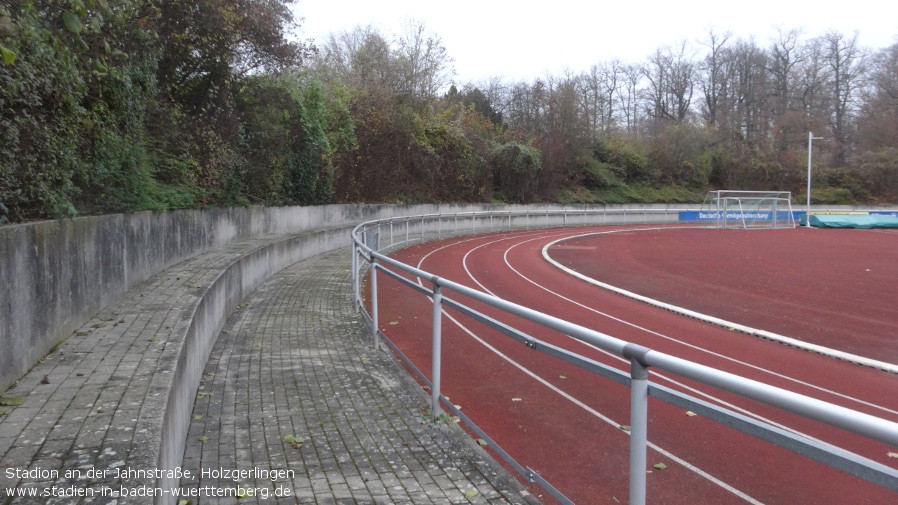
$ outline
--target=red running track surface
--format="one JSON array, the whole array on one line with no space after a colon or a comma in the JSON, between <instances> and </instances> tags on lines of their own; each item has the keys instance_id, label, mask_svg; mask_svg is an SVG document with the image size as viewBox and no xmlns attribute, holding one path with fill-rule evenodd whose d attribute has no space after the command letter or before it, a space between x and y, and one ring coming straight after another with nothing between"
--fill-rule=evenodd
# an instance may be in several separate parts
<instances>
[{"instance_id":1,"label":"red running track surface","mask_svg":"<svg viewBox=\"0 0 898 505\"><path fill-rule=\"evenodd\" d=\"M587 276L642 295L702 313L850 353L894 364L898 363L898 231L800 228L796 230L719 230L697 229L588 236L568 241L552 249L551 258Z\"/></svg>"},{"instance_id":2,"label":"red running track surface","mask_svg":"<svg viewBox=\"0 0 898 505\"><path fill-rule=\"evenodd\" d=\"M455 239L403 249L393 256L436 274L628 341L898 422L898 377L713 326L617 295L560 272L541 257L542 246L561 237L585 233L583 229L531 231ZM619 427L629 421L628 389L528 348L448 310L443 321L443 392L523 465L533 468L577 503L627 503L629 435ZM898 503L897 493L865 482L667 404L650 399L648 498L650 503ZM749 251L738 267L712 271L721 286L740 286L726 293L743 307L754 294L754 286L780 286L779 280L766 285L761 277L792 278L779 264L783 251L765 242L790 242L789 253L804 257L796 250L804 245L819 253L818 230L730 231L668 229L603 235L564 242L550 254L608 282L593 266L628 264L616 280L640 278L630 289L653 285L663 294L685 278L693 295L723 296L699 282L713 268L684 249L703 239L700 250L713 257L718 246L730 251ZM685 380L654 373L651 380L846 448L895 469L898 450ZM381 329L429 376L431 357L429 300L381 274L379 280ZM626 372L628 364L568 338L461 298L462 302L506 321L547 342L568 348ZM793 297L789 300L797 310L782 312L802 325L803 301ZM878 240L896 241L898 234L862 238L866 248ZM880 272L889 262L876 260L862 266ZM747 239L753 246L725 248L726 243ZM751 254L756 254L766 268L750 268ZM831 230L852 235L860 244L862 231ZM826 275L842 275L849 265L835 268ZM878 295L895 299L895 292L877 291ZM886 315L885 324L894 326L895 317ZM690 298L676 299L689 309ZM752 284L745 284L746 272L751 272ZM630 247L631 254L622 254L621 247ZM651 467L664 462L664 471ZM792 293L801 292L786 281ZM858 342L877 341L868 336Z\"/></svg>"}]
</instances>

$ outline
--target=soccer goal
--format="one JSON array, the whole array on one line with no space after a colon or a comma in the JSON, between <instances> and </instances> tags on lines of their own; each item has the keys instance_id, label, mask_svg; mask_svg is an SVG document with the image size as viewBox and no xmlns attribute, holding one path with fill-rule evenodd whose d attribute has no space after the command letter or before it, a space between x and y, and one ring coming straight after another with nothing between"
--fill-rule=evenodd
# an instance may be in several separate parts
<instances>
[{"instance_id":1,"label":"soccer goal","mask_svg":"<svg viewBox=\"0 0 898 505\"><path fill-rule=\"evenodd\" d=\"M705 220L713 222L716 228L792 228L796 226L791 204L791 192L738 191L728 190L708 191L703 203L700 215Z\"/></svg>"}]
</instances>

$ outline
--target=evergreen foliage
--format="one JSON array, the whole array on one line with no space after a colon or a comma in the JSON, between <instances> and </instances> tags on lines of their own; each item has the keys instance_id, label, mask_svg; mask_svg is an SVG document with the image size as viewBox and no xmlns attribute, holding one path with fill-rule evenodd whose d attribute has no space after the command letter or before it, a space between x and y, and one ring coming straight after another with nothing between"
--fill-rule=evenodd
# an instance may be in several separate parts
<instances>
[{"instance_id":1,"label":"evergreen foliage","mask_svg":"<svg viewBox=\"0 0 898 505\"><path fill-rule=\"evenodd\" d=\"M584 73L520 82L453 83L452 61L439 38L419 24L408 22L393 40L369 27L334 35L317 47L290 41L288 35L296 26L289 0L20 0L0 3L0 223L83 214L241 205L315 205L336 202L430 202L434 201L608 203L698 201L707 189L792 190L799 199L806 184L807 130L828 138L815 144L815 201L822 203L895 202L898 198L898 86L898 44L874 53L859 50L854 39L834 33L803 41L797 32L783 32L768 48L711 34L706 58L697 60L685 47L658 51L639 66L607 61Z\"/></svg>"}]
</instances>

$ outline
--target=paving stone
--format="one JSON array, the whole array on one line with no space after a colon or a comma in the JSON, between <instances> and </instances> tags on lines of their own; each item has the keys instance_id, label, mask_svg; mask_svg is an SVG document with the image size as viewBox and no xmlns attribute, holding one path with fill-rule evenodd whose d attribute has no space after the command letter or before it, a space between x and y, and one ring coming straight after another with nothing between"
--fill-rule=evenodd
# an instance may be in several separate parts
<instances>
[{"instance_id":1,"label":"paving stone","mask_svg":"<svg viewBox=\"0 0 898 505\"><path fill-rule=\"evenodd\" d=\"M264 503L486 503L536 503L535 499L494 463L487 463L461 430L429 425L420 418L421 390L391 356L373 351L351 302L348 250L313 257L279 273L253 293L230 317L207 363L188 434L183 466L197 477L182 481L182 489L210 486L218 488L255 487L272 491L279 487L290 490L290 498L194 498L193 504ZM88 479L87 471L125 469L132 460L148 460L148 433L137 433L138 419L159 413L159 391L149 389L155 373L166 373L166 348L187 326L202 292L234 259L275 238L237 242L172 267L140 285L91 319L3 394L24 399L22 406L1 406L0 425L0 505L63 504L82 503L71 498L9 498L6 487L69 486L111 491L83 503L141 503L117 496L118 488L147 482L105 475ZM84 475L44 482L6 477L2 471L7 468L28 469L38 467L82 471ZM202 468L238 470L291 470L291 479L199 477ZM476 485L482 499L469 501L463 493Z\"/></svg>"},{"instance_id":2,"label":"paving stone","mask_svg":"<svg viewBox=\"0 0 898 505\"><path fill-rule=\"evenodd\" d=\"M218 443L220 459L226 448L233 454L234 439L254 441L249 450L237 450L237 469L292 469L291 491L298 503L485 503L485 499L469 500L463 492L476 487L481 495L492 497L490 503L536 503L535 499L495 463L488 463L466 440L463 431L456 427L432 426L422 419L418 405L426 398L392 356L374 352L352 305L347 250L312 257L283 271L257 289L230 317L206 365L204 388L229 405L210 415L209 404L197 401L193 415L203 415L191 428L191 434L201 425L210 440ZM212 451L198 451L198 440L188 439L185 463L191 471L222 466L223 460L212 459ZM466 469L467 477L457 470L449 474L443 467ZM218 503L210 499L199 498L197 505Z\"/></svg>"}]
</instances>

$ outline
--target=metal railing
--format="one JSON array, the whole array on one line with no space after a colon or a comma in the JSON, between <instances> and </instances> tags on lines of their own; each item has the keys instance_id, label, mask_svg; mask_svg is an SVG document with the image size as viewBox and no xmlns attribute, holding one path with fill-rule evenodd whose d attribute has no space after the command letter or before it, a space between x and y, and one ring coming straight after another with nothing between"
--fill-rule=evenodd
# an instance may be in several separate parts
<instances>
[{"instance_id":1,"label":"metal railing","mask_svg":"<svg viewBox=\"0 0 898 505\"><path fill-rule=\"evenodd\" d=\"M356 303L370 327L375 349L385 342L431 389L431 415L435 419L441 411L441 404L461 419L517 471L532 482L537 482L563 503L572 503L535 472L520 465L440 393L442 330L442 313L451 310L481 323L533 349L577 366L630 388L630 504L641 505L646 502L647 425L649 395L686 409L893 491L898 491L898 470L826 443L802 436L649 381L650 369L662 370L853 433L898 447L898 424L887 420L696 363L625 341L470 288L395 260L381 252L429 239L453 235L541 227L586 225L676 223L677 210L606 211L485 212L460 214L411 216L363 223L353 230L352 276ZM432 377L426 377L379 328L377 279L381 273L432 299ZM471 308L448 296L448 291L569 336L629 360L630 374L547 343ZM366 312L361 286L366 263L369 268L371 313ZM404 272L420 280L416 283L400 273ZM421 285L419 281L430 282L430 289Z\"/></svg>"}]
</instances>

